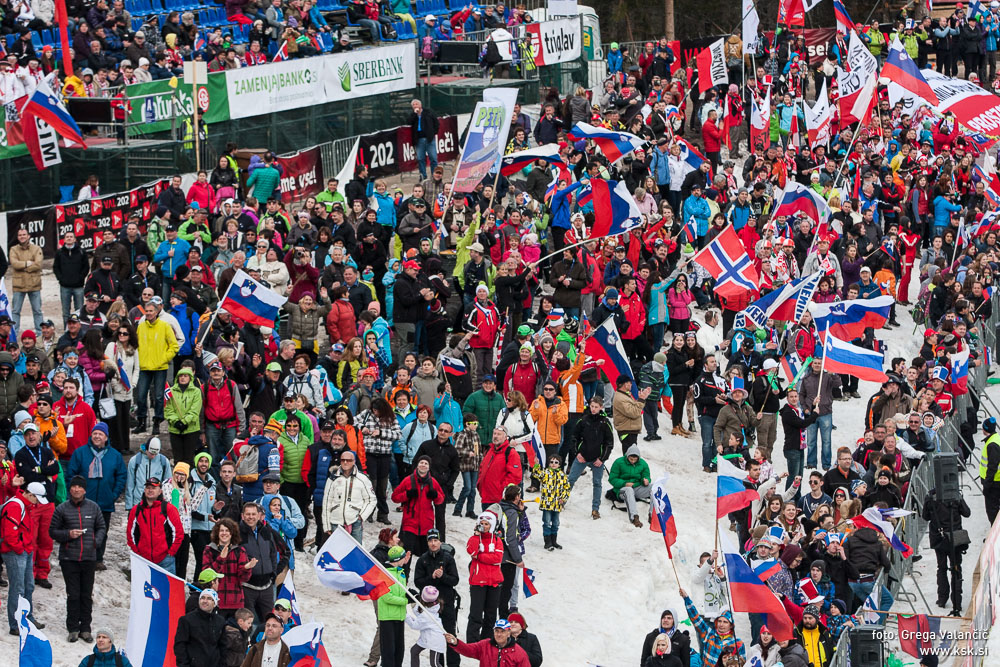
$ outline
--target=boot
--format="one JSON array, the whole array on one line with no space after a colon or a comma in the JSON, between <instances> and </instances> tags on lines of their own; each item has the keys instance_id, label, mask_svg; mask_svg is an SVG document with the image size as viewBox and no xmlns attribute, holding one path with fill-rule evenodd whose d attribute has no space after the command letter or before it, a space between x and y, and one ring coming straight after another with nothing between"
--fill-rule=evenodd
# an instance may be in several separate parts
<instances>
[{"instance_id":1,"label":"boot","mask_svg":"<svg viewBox=\"0 0 1000 667\"><path fill-rule=\"evenodd\" d=\"M695 433L697 430L695 425L694 422L688 422L687 429L690 433Z\"/></svg>"},{"instance_id":2,"label":"boot","mask_svg":"<svg viewBox=\"0 0 1000 667\"><path fill-rule=\"evenodd\" d=\"M679 426L674 426L671 431L671 435L683 435Z\"/></svg>"},{"instance_id":3,"label":"boot","mask_svg":"<svg viewBox=\"0 0 1000 667\"><path fill-rule=\"evenodd\" d=\"M598 510L593 510L592 513L592 519L596 520L600 519L600 514Z\"/></svg>"},{"instance_id":4,"label":"boot","mask_svg":"<svg viewBox=\"0 0 1000 667\"><path fill-rule=\"evenodd\" d=\"M457 517L461 517L462 514L460 508L456 506L455 510L452 512L452 516Z\"/></svg>"},{"instance_id":5,"label":"boot","mask_svg":"<svg viewBox=\"0 0 1000 667\"><path fill-rule=\"evenodd\" d=\"M465 515L467 517L465 518L478 519L478 515L473 511L472 510L468 510Z\"/></svg>"},{"instance_id":6,"label":"boot","mask_svg":"<svg viewBox=\"0 0 1000 667\"><path fill-rule=\"evenodd\" d=\"M554 550L554 546L552 544L552 535L544 535L544 548L548 551Z\"/></svg>"},{"instance_id":7,"label":"boot","mask_svg":"<svg viewBox=\"0 0 1000 667\"><path fill-rule=\"evenodd\" d=\"M550 536L551 540L551 546L555 548L561 550L563 547L557 543L557 533L558 532L554 533Z\"/></svg>"},{"instance_id":8,"label":"boot","mask_svg":"<svg viewBox=\"0 0 1000 667\"><path fill-rule=\"evenodd\" d=\"M632 522L633 525L638 528L642 528L644 526L643 525L638 515L637 515L633 517Z\"/></svg>"},{"instance_id":9,"label":"boot","mask_svg":"<svg viewBox=\"0 0 1000 667\"><path fill-rule=\"evenodd\" d=\"M387 525L391 525L391 522L389 521L388 514L379 513L377 519L380 524Z\"/></svg>"},{"instance_id":10,"label":"boot","mask_svg":"<svg viewBox=\"0 0 1000 667\"><path fill-rule=\"evenodd\" d=\"M145 420L137 422L137 425L132 429L132 434L140 434L145 433L147 429Z\"/></svg>"}]
</instances>

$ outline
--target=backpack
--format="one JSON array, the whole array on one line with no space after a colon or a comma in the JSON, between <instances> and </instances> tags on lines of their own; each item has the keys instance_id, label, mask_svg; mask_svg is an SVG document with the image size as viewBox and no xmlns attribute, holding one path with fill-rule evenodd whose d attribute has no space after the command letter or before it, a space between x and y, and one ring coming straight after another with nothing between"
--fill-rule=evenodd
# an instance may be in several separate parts
<instances>
[{"instance_id":1,"label":"backpack","mask_svg":"<svg viewBox=\"0 0 1000 667\"><path fill-rule=\"evenodd\" d=\"M421 40L421 47L420 51L421 57L427 60L431 60L437 55L437 44L431 35L425 35Z\"/></svg>"},{"instance_id":2,"label":"backpack","mask_svg":"<svg viewBox=\"0 0 1000 667\"><path fill-rule=\"evenodd\" d=\"M416 419L409 424L409 433L403 440L402 446L404 450L408 450L408 445L419 423ZM431 438L433 439L436 435L436 429L434 425L429 422L427 423L431 430Z\"/></svg>"},{"instance_id":3,"label":"backpack","mask_svg":"<svg viewBox=\"0 0 1000 667\"><path fill-rule=\"evenodd\" d=\"M236 465L236 482L243 484L256 482L260 476L259 471L259 446L252 446L247 442L237 460Z\"/></svg>"},{"instance_id":4,"label":"backpack","mask_svg":"<svg viewBox=\"0 0 1000 667\"><path fill-rule=\"evenodd\" d=\"M117 651L115 651L114 654L115 667L123 667L123 662L121 654ZM96 654L92 654L86 659L86 667L94 667L97 658Z\"/></svg>"},{"instance_id":5,"label":"backpack","mask_svg":"<svg viewBox=\"0 0 1000 667\"><path fill-rule=\"evenodd\" d=\"M920 326L926 324L929 314L929 309L932 291L926 287L922 287L920 291L911 313L914 321L915 325Z\"/></svg>"},{"instance_id":6,"label":"backpack","mask_svg":"<svg viewBox=\"0 0 1000 667\"><path fill-rule=\"evenodd\" d=\"M516 437L521 437L525 435L529 435L531 432L527 425L526 414L524 410L521 410L520 413L523 430L523 432ZM501 425L505 425L507 418L511 415L510 411L506 408L503 408L504 416Z\"/></svg>"}]
</instances>

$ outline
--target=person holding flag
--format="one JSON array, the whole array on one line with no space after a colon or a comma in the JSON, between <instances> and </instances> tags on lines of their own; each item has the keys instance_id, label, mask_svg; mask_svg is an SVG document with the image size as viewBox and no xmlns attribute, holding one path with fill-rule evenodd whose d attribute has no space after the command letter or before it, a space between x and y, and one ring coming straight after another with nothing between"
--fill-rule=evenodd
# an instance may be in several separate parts
<instances>
[{"instance_id":1,"label":"person holding flag","mask_svg":"<svg viewBox=\"0 0 1000 667\"><path fill-rule=\"evenodd\" d=\"M739 655L741 663L745 661L746 651L744 643L736 637L732 612L727 610L717 617L712 624L700 615L692 600L683 588L679 588L678 592L683 600L689 618L698 636L702 665L718 665L724 653L734 651Z\"/></svg>"}]
</instances>

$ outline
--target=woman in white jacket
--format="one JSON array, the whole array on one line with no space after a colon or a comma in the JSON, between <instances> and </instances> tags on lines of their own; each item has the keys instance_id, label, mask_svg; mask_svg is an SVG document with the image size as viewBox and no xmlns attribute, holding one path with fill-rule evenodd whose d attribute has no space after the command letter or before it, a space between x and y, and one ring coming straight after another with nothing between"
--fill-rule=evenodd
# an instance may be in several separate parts
<instances>
[{"instance_id":1,"label":"woman in white jacket","mask_svg":"<svg viewBox=\"0 0 1000 667\"><path fill-rule=\"evenodd\" d=\"M533 419L529 411L529 407L523 394L515 389L507 393L506 406L498 414L495 427L505 429L508 435L510 444L520 455L523 469L527 469L527 461L525 445L531 439L534 426ZM533 479L529 490L533 492L538 491Z\"/></svg>"},{"instance_id":2,"label":"woman in white jacket","mask_svg":"<svg viewBox=\"0 0 1000 667\"><path fill-rule=\"evenodd\" d=\"M128 452L129 444L130 410L133 398L133 392L138 380L139 366L137 350L138 340L134 331L124 322L116 332L115 339L107 344L104 354L104 369L110 381L104 387L110 387L110 393L114 400L116 411L115 417L111 421L111 445L122 453Z\"/></svg>"},{"instance_id":3,"label":"woman in white jacket","mask_svg":"<svg viewBox=\"0 0 1000 667\"><path fill-rule=\"evenodd\" d=\"M410 649L411 665L418 665L420 654L425 648L429 650L430 662L430 667L443 667L446 648L446 642L440 618L439 590L433 586L425 586L421 592L421 602L423 606L414 605L407 612L405 621L406 625L420 633L416 643Z\"/></svg>"},{"instance_id":4,"label":"woman in white jacket","mask_svg":"<svg viewBox=\"0 0 1000 667\"><path fill-rule=\"evenodd\" d=\"M371 481L356 465L356 456L352 450L344 449L339 455L339 467L331 471L325 486L323 498L323 524L327 532L333 532L337 526L342 526L351 533L355 540L361 543L363 535L363 524L376 508L376 499Z\"/></svg>"}]
</instances>

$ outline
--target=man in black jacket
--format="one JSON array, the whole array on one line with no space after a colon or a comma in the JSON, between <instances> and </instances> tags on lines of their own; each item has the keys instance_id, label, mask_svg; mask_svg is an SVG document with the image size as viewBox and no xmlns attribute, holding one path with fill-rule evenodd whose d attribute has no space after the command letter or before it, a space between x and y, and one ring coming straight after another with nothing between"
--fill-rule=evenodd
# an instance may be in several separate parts
<instances>
[{"instance_id":1,"label":"man in black jacket","mask_svg":"<svg viewBox=\"0 0 1000 667\"><path fill-rule=\"evenodd\" d=\"M702 441L702 456L703 472L713 471L715 466L713 460L715 456L714 433L714 427L720 410L726 403L725 396L727 392L725 379L716 373L718 364L715 355L707 354L704 359L702 372L691 388L698 414Z\"/></svg>"},{"instance_id":2,"label":"man in black jacket","mask_svg":"<svg viewBox=\"0 0 1000 667\"><path fill-rule=\"evenodd\" d=\"M603 479L605 474L605 463L612 453L614 445L614 437L610 421L603 411L603 397L596 394L589 400L588 409L575 425L570 450L577 453L571 464L568 480L571 488L586 468L591 468L593 486L592 509L592 520L600 519L599 509L601 501Z\"/></svg>"},{"instance_id":3,"label":"man in black jacket","mask_svg":"<svg viewBox=\"0 0 1000 667\"><path fill-rule=\"evenodd\" d=\"M177 667L216 667L221 663L224 647L223 634L226 621L222 614L215 613L218 597L217 591L207 588L200 593L197 609L181 617L178 621L174 643L174 653Z\"/></svg>"},{"instance_id":4,"label":"man in black jacket","mask_svg":"<svg viewBox=\"0 0 1000 667\"><path fill-rule=\"evenodd\" d=\"M63 321L67 320L71 312L75 312L84 306L84 284L89 271L87 256L78 243L74 231L67 231L64 237L64 243L56 252L53 264L53 271L60 287Z\"/></svg>"},{"instance_id":5,"label":"man in black jacket","mask_svg":"<svg viewBox=\"0 0 1000 667\"><path fill-rule=\"evenodd\" d=\"M786 391L787 404L779 410L784 435L783 446L783 453L786 460L789 476L786 481L786 490L791 487L795 477L801 477L804 471L803 448L805 444L805 431L808 426L816 421L818 415L800 404L798 389L791 388ZM801 491L801 487L796 490L794 502L798 503Z\"/></svg>"},{"instance_id":6,"label":"man in black jacket","mask_svg":"<svg viewBox=\"0 0 1000 667\"><path fill-rule=\"evenodd\" d=\"M157 200L156 216L168 220L173 224L177 224L183 215L187 206L185 195L181 187L182 177L176 174L171 180L171 185L162 190Z\"/></svg>"},{"instance_id":7,"label":"man in black jacket","mask_svg":"<svg viewBox=\"0 0 1000 667\"><path fill-rule=\"evenodd\" d=\"M397 277L394 289L394 306L393 317L397 335L396 339L399 350L394 350L394 358L402 358L396 355L400 352L406 352L416 349L416 328L418 322L423 322L426 318L428 302L433 298L433 294L429 287L422 281L418 280L420 266L415 260L409 260L403 263L403 272Z\"/></svg>"},{"instance_id":8,"label":"man in black jacket","mask_svg":"<svg viewBox=\"0 0 1000 667\"><path fill-rule=\"evenodd\" d=\"M414 99L411 103L412 112L408 122L411 129L421 181L427 179L427 169L424 161L429 161L431 170L438 166L436 145L439 121L435 114L428 109L424 109L419 99Z\"/></svg>"},{"instance_id":9,"label":"man in black jacket","mask_svg":"<svg viewBox=\"0 0 1000 667\"><path fill-rule=\"evenodd\" d=\"M955 539L962 530L962 518L971 517L971 510L963 498L957 500L941 501L937 499L936 489L930 489L920 516L925 520L930 522L930 545L937 557L937 606L946 608L950 594L952 602L952 616L962 616L962 557L968 548L968 544L961 544L965 539Z\"/></svg>"},{"instance_id":10,"label":"man in black jacket","mask_svg":"<svg viewBox=\"0 0 1000 667\"><path fill-rule=\"evenodd\" d=\"M262 619L272 610L274 602L274 580L276 575L283 567L282 558L278 549L278 538L269 526L262 522L263 512L258 504L247 502L243 507L240 525L241 543L246 551L249 560L253 565L249 581L243 585L243 589L246 607L255 613L255 619Z\"/></svg>"},{"instance_id":11,"label":"man in black jacket","mask_svg":"<svg viewBox=\"0 0 1000 667\"><path fill-rule=\"evenodd\" d=\"M441 606L440 614L443 627L447 632L454 633L457 625L457 593L455 589L459 582L457 567L452 551L442 549L441 533L435 528L428 531L427 538L428 550L420 556L415 567L413 583L421 590L427 586L433 586L438 589ZM461 659L450 646L447 652L447 667L457 667ZM434 468L432 462L432 476Z\"/></svg>"},{"instance_id":12,"label":"man in black jacket","mask_svg":"<svg viewBox=\"0 0 1000 667\"><path fill-rule=\"evenodd\" d=\"M74 643L80 638L87 642L92 641L91 628L93 601L93 589L97 556L97 545L103 543L106 532L106 525L100 507L94 502L86 498L87 480L81 476L75 476L70 481L68 490L69 499L58 506L54 511L49 529L49 536L60 545L59 562L67 588L66 592L67 600L66 624L68 633L67 642Z\"/></svg>"},{"instance_id":13,"label":"man in black jacket","mask_svg":"<svg viewBox=\"0 0 1000 667\"><path fill-rule=\"evenodd\" d=\"M127 279L122 287L123 295L127 305L131 308L142 303L142 291L149 286L153 291L154 295L160 294L162 287L160 275L149 271L149 256L144 254L136 256L136 271Z\"/></svg>"},{"instance_id":14,"label":"man in black jacket","mask_svg":"<svg viewBox=\"0 0 1000 667\"><path fill-rule=\"evenodd\" d=\"M430 458L430 475L437 480L446 496L446 502L435 505L435 528L439 531L439 535L442 540L446 539L446 511L447 499L453 498L454 485L460 473L458 455L457 451L451 440L454 430L452 424L445 422L441 422L438 427L436 436L422 443L416 452L415 459L425 455Z\"/></svg>"}]
</instances>

